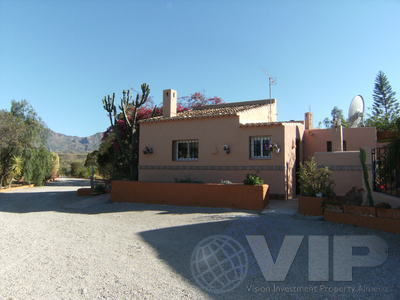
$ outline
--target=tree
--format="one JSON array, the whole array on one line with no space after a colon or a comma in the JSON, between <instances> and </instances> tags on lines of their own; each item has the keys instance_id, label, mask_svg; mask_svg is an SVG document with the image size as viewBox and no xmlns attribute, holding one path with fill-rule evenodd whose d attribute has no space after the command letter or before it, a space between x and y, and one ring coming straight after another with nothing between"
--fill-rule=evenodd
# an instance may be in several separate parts
<instances>
[{"instance_id":1,"label":"tree","mask_svg":"<svg viewBox=\"0 0 400 300\"><path fill-rule=\"evenodd\" d=\"M396 119L400 117L400 107L398 102L395 97L396 93L392 89L386 75L381 71L379 71L376 77L373 95L373 101L372 114L368 120L367 123L368 126L374 126L378 129L383 130L390 130L395 128Z\"/></svg>"},{"instance_id":2,"label":"tree","mask_svg":"<svg viewBox=\"0 0 400 300\"><path fill-rule=\"evenodd\" d=\"M344 117L343 112L343 110L338 108L337 106L334 106L331 112L331 119L327 118L326 117L323 121L325 127L328 128L332 128L340 124L341 125L344 127L348 127L348 123Z\"/></svg>"},{"instance_id":3,"label":"tree","mask_svg":"<svg viewBox=\"0 0 400 300\"><path fill-rule=\"evenodd\" d=\"M15 101L17 100L12 100L11 103L10 113L17 118L23 121L25 124L24 132L26 137L24 142L28 142L26 146L37 147L46 146L47 143L48 129L44 123L41 119L37 114L33 107L25 100Z\"/></svg>"},{"instance_id":4,"label":"tree","mask_svg":"<svg viewBox=\"0 0 400 300\"><path fill-rule=\"evenodd\" d=\"M51 178L52 164L52 155L50 151L44 147L38 148L29 148L24 150L23 155L24 159L23 172L24 181L38 185L43 185L47 180Z\"/></svg>"},{"instance_id":5,"label":"tree","mask_svg":"<svg viewBox=\"0 0 400 300\"><path fill-rule=\"evenodd\" d=\"M24 131L25 127L23 121L13 115L9 112L5 111L0 111L0 178L0 186L8 185L8 179L11 174L13 166L13 158L20 155L21 152L25 143L25 135Z\"/></svg>"},{"instance_id":6,"label":"tree","mask_svg":"<svg viewBox=\"0 0 400 300\"><path fill-rule=\"evenodd\" d=\"M83 164L79 162L72 162L70 165L70 172L71 176L75 177L79 177L79 175L80 171L83 166Z\"/></svg>"},{"instance_id":7,"label":"tree","mask_svg":"<svg viewBox=\"0 0 400 300\"><path fill-rule=\"evenodd\" d=\"M44 183L46 179L50 179L51 167L51 154L46 147L45 149L47 128L38 116L30 104L25 100L19 101L12 101L10 111L0 111L0 186L10 185L13 179L22 179L28 182L32 182L39 185Z\"/></svg>"}]
</instances>

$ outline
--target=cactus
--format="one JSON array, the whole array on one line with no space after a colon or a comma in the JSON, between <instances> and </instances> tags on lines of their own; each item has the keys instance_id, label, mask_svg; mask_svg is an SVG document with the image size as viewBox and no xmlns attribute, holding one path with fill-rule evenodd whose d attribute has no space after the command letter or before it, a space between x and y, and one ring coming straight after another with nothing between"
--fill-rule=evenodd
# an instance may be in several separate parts
<instances>
[{"instance_id":1,"label":"cactus","mask_svg":"<svg viewBox=\"0 0 400 300\"><path fill-rule=\"evenodd\" d=\"M367 191L367 198L369 206L374 206L374 202L373 199L370 185L369 180L368 170L366 164L366 153L364 149L360 148L360 160L362 167L363 173L363 177L364 181Z\"/></svg>"},{"instance_id":2,"label":"cactus","mask_svg":"<svg viewBox=\"0 0 400 300\"><path fill-rule=\"evenodd\" d=\"M111 95L105 96L102 100L103 104L103 108L107 111L111 126L116 133L116 137L121 150L125 165L130 166L129 177L133 180L137 180L138 176L138 146L139 148L138 120L137 116L139 108L143 106L147 101L149 97L150 91L149 85L144 82L141 86L141 94L138 93L134 99L129 90L123 90L122 95L121 102L119 106L120 113L117 114L117 109L115 105L115 92ZM127 145L123 135L117 125L117 121L121 119L122 117L129 130L128 136L125 138L129 141Z\"/></svg>"},{"instance_id":3,"label":"cactus","mask_svg":"<svg viewBox=\"0 0 400 300\"><path fill-rule=\"evenodd\" d=\"M108 115L110 120L111 126L114 126L115 124L116 112L116 108L114 104L115 97L115 93L113 93L112 96L108 95L103 98L102 100L103 104L103 108L108 112Z\"/></svg>"}]
</instances>

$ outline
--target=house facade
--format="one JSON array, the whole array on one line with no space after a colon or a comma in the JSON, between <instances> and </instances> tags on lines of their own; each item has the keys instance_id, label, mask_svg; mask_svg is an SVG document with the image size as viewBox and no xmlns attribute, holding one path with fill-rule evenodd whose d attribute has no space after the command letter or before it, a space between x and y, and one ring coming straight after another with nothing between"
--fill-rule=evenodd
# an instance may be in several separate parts
<instances>
[{"instance_id":1,"label":"house facade","mask_svg":"<svg viewBox=\"0 0 400 300\"><path fill-rule=\"evenodd\" d=\"M281 122L277 122L277 100L271 99L205 106L177 114L177 92L173 90L163 90L163 116L140 121L140 138L139 181L158 182L193 181L216 183L226 180L240 184L249 173L259 175L270 187L271 197L286 199L294 198L299 191L296 175L300 163L304 158L312 156L316 152L324 152L327 144L331 143L332 151L341 148L336 144L341 143L343 148L343 135L348 138L346 147L354 149L367 141L354 142L352 137L353 131L341 130L339 135L336 129L312 129L312 113L306 113L305 120ZM376 131L373 138L374 129L366 129L371 135L366 138L370 144L376 143ZM358 130L354 135L358 137ZM323 130L325 135L320 135Z\"/></svg>"}]
</instances>

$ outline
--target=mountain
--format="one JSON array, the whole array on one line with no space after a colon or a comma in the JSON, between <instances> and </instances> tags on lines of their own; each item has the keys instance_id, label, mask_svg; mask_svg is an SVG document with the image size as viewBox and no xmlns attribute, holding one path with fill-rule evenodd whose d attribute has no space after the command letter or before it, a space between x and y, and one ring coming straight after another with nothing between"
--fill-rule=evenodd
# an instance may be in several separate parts
<instances>
[{"instance_id":1,"label":"mountain","mask_svg":"<svg viewBox=\"0 0 400 300\"><path fill-rule=\"evenodd\" d=\"M102 133L97 133L93 135L86 137L68 136L63 134L57 133L51 130L49 130L48 140L47 140L49 148L51 151L59 153L85 153L97 150L100 144L102 136Z\"/></svg>"}]
</instances>

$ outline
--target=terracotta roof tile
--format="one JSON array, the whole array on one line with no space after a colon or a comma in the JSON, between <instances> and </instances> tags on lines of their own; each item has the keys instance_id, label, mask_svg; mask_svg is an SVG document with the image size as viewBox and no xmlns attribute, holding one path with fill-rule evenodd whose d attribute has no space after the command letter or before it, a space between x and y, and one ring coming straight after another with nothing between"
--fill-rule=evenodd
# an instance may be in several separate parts
<instances>
[{"instance_id":1,"label":"terracotta roof tile","mask_svg":"<svg viewBox=\"0 0 400 300\"><path fill-rule=\"evenodd\" d=\"M153 122L175 120L194 119L214 117L230 116L237 115L237 113L245 111L270 104L275 103L275 99L270 99L266 100L251 101L231 103L204 106L190 110L178 113L175 117L168 117L162 116L146 119L139 122Z\"/></svg>"}]
</instances>

